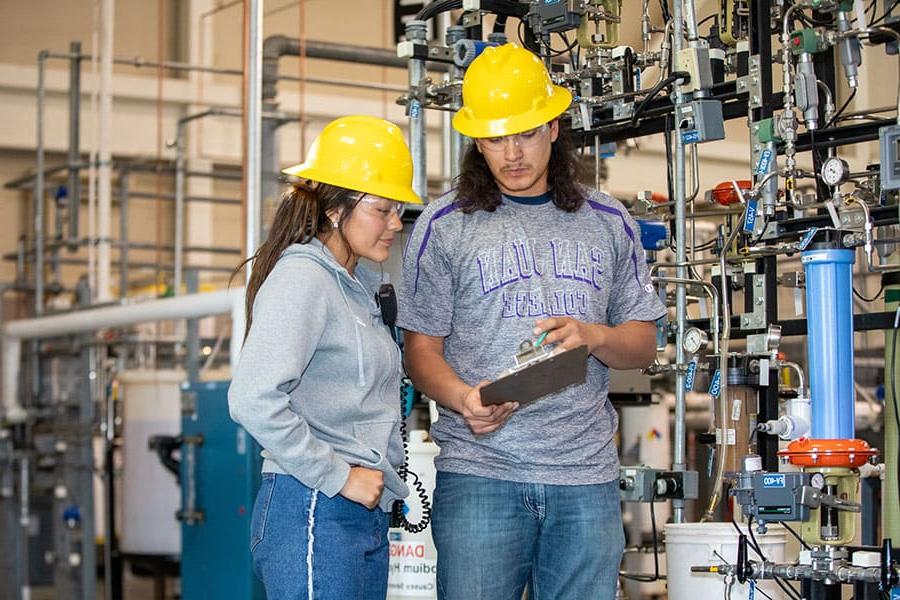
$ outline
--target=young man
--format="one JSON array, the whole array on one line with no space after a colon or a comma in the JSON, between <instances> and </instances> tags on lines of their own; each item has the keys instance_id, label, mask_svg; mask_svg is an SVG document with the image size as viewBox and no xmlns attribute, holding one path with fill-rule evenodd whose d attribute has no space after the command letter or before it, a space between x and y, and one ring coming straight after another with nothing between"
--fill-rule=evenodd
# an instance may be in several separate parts
<instances>
[{"instance_id":1,"label":"young man","mask_svg":"<svg viewBox=\"0 0 900 600\"><path fill-rule=\"evenodd\" d=\"M629 369L647 366L655 356L655 320L666 313L650 282L642 251L636 243L636 226L619 201L576 184L577 161L572 144L556 119L572 102L569 91L552 83L540 59L524 49L507 45L488 49L470 65L463 83L463 107L453 119L454 128L475 140L465 154L457 189L431 203L418 219L404 258L404 278L400 294L400 326L405 329L405 365L417 388L439 403L440 417L431 430L439 449L432 530L438 553L438 597L444 600L519 600L527 583L531 599L614 599L618 568L624 543L619 500L615 412L607 397L609 368ZM520 343L548 332L544 343L570 348L588 345L587 381L531 403L482 406L479 389L510 366Z\"/></svg>"}]
</instances>

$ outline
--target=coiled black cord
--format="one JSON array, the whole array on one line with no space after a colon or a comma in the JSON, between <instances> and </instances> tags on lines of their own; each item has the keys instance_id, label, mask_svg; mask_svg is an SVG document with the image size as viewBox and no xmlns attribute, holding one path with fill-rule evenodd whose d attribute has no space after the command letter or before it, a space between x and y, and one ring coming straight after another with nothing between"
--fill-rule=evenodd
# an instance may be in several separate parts
<instances>
[{"instance_id":1,"label":"coiled black cord","mask_svg":"<svg viewBox=\"0 0 900 600\"><path fill-rule=\"evenodd\" d=\"M400 477L410 485L418 497L422 510L422 515L418 523L410 523L403 511L404 501L400 500L396 502L393 507L394 522L408 532L415 534L424 531L429 525L431 518L431 504L424 486L417 474L408 468L408 433L406 427L405 403L403 393L403 387L401 386L400 400L401 410L400 428L404 454L404 461L399 470ZM411 483L409 477L413 478Z\"/></svg>"}]
</instances>

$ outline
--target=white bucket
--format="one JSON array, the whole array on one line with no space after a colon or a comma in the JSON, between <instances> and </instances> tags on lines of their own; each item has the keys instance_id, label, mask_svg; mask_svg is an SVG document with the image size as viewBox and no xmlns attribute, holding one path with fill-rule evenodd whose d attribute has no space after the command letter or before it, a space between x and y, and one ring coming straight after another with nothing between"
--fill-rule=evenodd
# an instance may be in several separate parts
<instances>
[{"instance_id":1,"label":"white bucket","mask_svg":"<svg viewBox=\"0 0 900 600\"><path fill-rule=\"evenodd\" d=\"M408 598L429 599L436 599L436 551L429 526L425 531L413 535L401 529L390 529L390 558L388 600L396 600ZM426 442L426 431L414 430L409 433L410 442L408 448L409 470L418 476L428 494L429 502L433 500L436 473L434 465L434 458L440 449L432 442ZM407 518L412 523L419 522L421 515L420 500L410 482L410 496L405 500L410 508Z\"/></svg>"},{"instance_id":2,"label":"white bucket","mask_svg":"<svg viewBox=\"0 0 900 600\"><path fill-rule=\"evenodd\" d=\"M691 566L733 564L737 561L738 535L731 523L683 523L665 525L668 596L669 600L692 600L724 597L725 587L725 577L717 574L691 573ZM785 529L777 525L770 525L765 535L754 533L766 559L773 562L784 562L786 540ZM750 583L741 584L734 580L731 592L731 600L749 600ZM776 600L785 598L783 592L773 581L760 581L757 586ZM748 547L748 559L759 560L754 551ZM749 536L745 525L739 525L743 533Z\"/></svg>"}]
</instances>

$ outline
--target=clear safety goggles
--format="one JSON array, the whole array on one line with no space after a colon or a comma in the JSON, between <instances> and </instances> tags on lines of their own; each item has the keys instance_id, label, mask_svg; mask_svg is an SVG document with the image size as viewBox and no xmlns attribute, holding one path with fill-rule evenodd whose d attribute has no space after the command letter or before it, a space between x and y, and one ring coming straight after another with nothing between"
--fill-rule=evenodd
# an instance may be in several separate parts
<instances>
[{"instance_id":1,"label":"clear safety goggles","mask_svg":"<svg viewBox=\"0 0 900 600\"><path fill-rule=\"evenodd\" d=\"M538 127L516 134L495 137L479 138L478 142L482 149L492 152L501 152L505 150L509 142L521 148L526 148L534 146L543 140L545 135L549 130L549 124L546 123Z\"/></svg>"},{"instance_id":2,"label":"clear safety goggles","mask_svg":"<svg viewBox=\"0 0 900 600\"><path fill-rule=\"evenodd\" d=\"M400 202L373 195L365 194L359 199L359 203L364 204L370 207L369 212L381 217L386 222L390 221L391 217L395 215L399 218L404 214L406 207L405 203Z\"/></svg>"}]
</instances>

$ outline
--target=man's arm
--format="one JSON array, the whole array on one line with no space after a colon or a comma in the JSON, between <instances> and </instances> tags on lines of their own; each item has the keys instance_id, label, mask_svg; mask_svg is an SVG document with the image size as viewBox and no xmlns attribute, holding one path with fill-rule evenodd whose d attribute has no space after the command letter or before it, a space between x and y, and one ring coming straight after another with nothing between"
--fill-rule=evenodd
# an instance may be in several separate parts
<instances>
[{"instance_id":1,"label":"man's arm","mask_svg":"<svg viewBox=\"0 0 900 600\"><path fill-rule=\"evenodd\" d=\"M512 413L518 407L518 403L506 403L499 405L482 406L479 389L488 382L482 382L476 386L470 386L461 379L445 360L443 351L444 339L440 337L430 336L405 330L404 337L404 361L406 370L417 389L443 406L461 414L475 434L484 434L492 432L502 426Z\"/></svg>"},{"instance_id":2,"label":"man's arm","mask_svg":"<svg viewBox=\"0 0 900 600\"><path fill-rule=\"evenodd\" d=\"M569 317L538 320L534 332L536 336L546 331L550 332L544 342L550 344L559 344L564 348L573 348L586 344L590 353L610 368L619 369L627 369L644 368L653 362L656 354L656 326L654 322L642 321L627 321L613 327L603 325L586 323Z\"/></svg>"}]
</instances>

